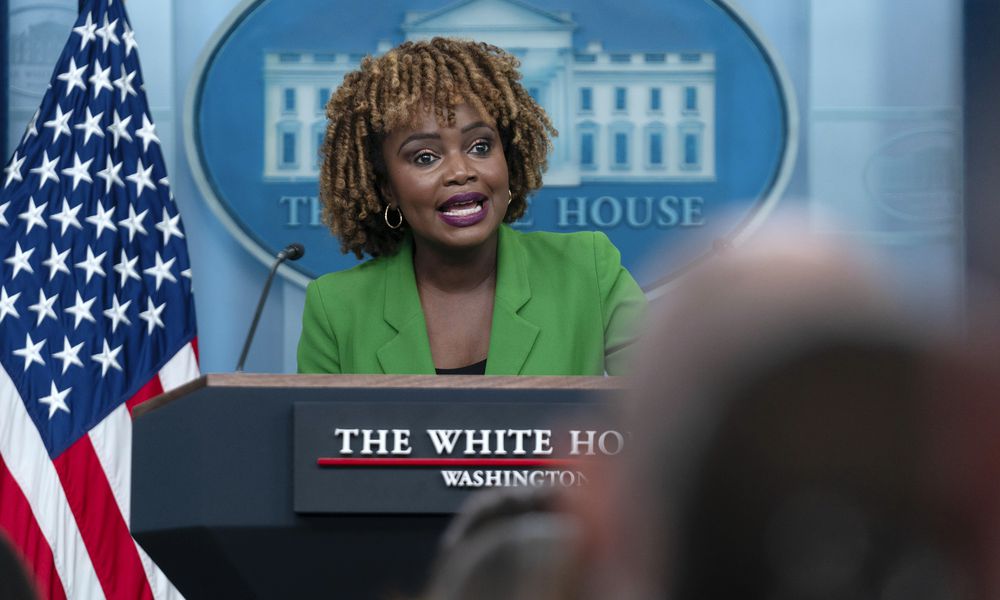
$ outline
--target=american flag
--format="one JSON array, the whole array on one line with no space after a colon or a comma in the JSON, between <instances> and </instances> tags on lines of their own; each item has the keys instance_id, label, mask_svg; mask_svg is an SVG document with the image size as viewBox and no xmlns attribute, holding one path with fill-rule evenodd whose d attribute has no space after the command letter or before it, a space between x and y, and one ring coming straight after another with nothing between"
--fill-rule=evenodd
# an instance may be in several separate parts
<instances>
[{"instance_id":1,"label":"american flag","mask_svg":"<svg viewBox=\"0 0 1000 600\"><path fill-rule=\"evenodd\" d=\"M159 140L146 101L135 38L121 0L88 0L61 55L41 105L0 178L0 444L0 535L7 535L21 553L43 596L53 598L175 598L179 593L133 539L129 531L132 407L197 376L195 319L185 235L169 186Z\"/></svg>"}]
</instances>

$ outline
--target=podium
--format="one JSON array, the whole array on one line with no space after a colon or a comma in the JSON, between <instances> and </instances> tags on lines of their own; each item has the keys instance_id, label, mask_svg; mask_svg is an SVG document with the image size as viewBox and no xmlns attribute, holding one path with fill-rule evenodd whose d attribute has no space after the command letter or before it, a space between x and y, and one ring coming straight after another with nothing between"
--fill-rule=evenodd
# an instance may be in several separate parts
<instances>
[{"instance_id":1,"label":"podium","mask_svg":"<svg viewBox=\"0 0 1000 600\"><path fill-rule=\"evenodd\" d=\"M547 428L596 418L607 406L608 395L623 386L616 378L550 377L290 375L220 374L205 376L137 407L134 414L131 522L135 538L187 598L376 598L413 597L421 589L441 534L454 511L476 487L446 484L437 463L475 459L449 458L408 469L408 459L434 450L428 429L471 432L468 448L486 448L503 458L528 455L544 446ZM404 465L370 467L364 462L366 446L370 457L403 455L402 434L405 430L408 455L398 457ZM504 446L504 432L524 432L520 455L513 434ZM360 463L360 467L339 467L338 456ZM320 465L323 454L331 456L332 469ZM507 471L507 485L522 471ZM578 447L585 436L576 432L573 443ZM564 447L564 432L553 434ZM495 437L477 432L497 430ZM460 441L453 453L462 455Z\"/></svg>"}]
</instances>

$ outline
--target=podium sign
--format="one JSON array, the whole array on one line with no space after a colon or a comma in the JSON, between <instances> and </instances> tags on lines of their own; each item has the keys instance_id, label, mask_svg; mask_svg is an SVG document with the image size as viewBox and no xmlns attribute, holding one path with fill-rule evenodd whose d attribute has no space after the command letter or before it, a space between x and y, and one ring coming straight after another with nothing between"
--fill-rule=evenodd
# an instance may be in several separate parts
<instances>
[{"instance_id":1,"label":"podium sign","mask_svg":"<svg viewBox=\"0 0 1000 600\"><path fill-rule=\"evenodd\" d=\"M602 410L597 391L582 396L578 390L531 390L514 397L505 390L434 390L381 391L381 395L406 399L385 401L342 399L332 402L297 402L293 407L293 454L294 510L299 513L453 513L471 492L481 488L528 486L582 487L588 482L582 465L588 456L619 453L625 444L621 432L584 424L599 422L594 413Z\"/></svg>"}]
</instances>

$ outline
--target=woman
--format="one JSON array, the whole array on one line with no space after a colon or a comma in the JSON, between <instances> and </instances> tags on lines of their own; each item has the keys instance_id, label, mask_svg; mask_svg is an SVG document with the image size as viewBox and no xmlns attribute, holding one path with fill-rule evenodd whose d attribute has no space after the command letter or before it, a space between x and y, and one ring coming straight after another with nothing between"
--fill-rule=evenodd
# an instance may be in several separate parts
<instances>
[{"instance_id":1,"label":"woman","mask_svg":"<svg viewBox=\"0 0 1000 600\"><path fill-rule=\"evenodd\" d=\"M524 214L527 196L540 187L553 128L548 118L520 84L517 59L492 45L442 38L402 45L377 58L366 57L359 70L348 74L327 106L328 124L320 182L325 221L341 241L342 251L375 258L352 269L320 277L308 286L298 357L300 373L467 373L545 375L593 375L620 372L620 360L604 353L630 338L632 324L645 305L642 291L621 264L618 252L602 234L518 233L506 225Z\"/></svg>"}]
</instances>

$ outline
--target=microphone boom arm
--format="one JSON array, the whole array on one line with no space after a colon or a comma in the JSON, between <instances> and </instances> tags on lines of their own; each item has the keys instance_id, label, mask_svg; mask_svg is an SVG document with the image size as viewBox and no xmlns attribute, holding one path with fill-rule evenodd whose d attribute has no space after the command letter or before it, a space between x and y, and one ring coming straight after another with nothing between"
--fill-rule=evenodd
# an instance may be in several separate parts
<instances>
[{"instance_id":1,"label":"microphone boom arm","mask_svg":"<svg viewBox=\"0 0 1000 600\"><path fill-rule=\"evenodd\" d=\"M297 260L304 255L304 247L300 244L294 243L289 245L278 253L267 278L257 305L256 310L238 361L235 370L237 372L242 372L244 367L245 362L272 283L278 268L287 260Z\"/></svg>"}]
</instances>

